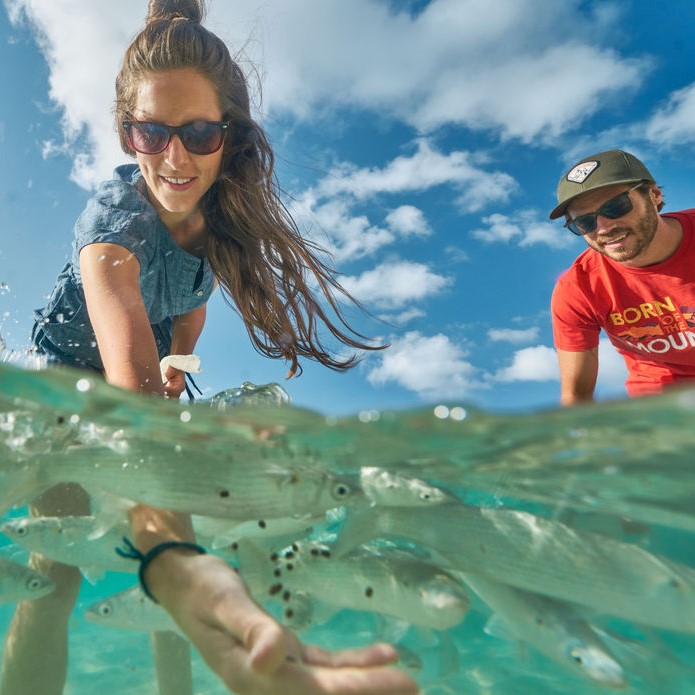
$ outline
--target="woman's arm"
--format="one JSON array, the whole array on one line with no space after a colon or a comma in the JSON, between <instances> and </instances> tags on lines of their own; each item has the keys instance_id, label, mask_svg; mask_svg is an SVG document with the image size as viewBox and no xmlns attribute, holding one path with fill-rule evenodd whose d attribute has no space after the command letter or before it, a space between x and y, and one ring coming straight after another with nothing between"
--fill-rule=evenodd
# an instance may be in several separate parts
<instances>
[{"instance_id":1,"label":"woman's arm","mask_svg":"<svg viewBox=\"0 0 695 695\"><path fill-rule=\"evenodd\" d=\"M107 382L126 389L164 395L159 365L158 353L139 285L139 262L126 248L111 243L101 243L85 246L80 253L80 267L88 312L95 334Z\"/></svg>"},{"instance_id":2,"label":"woman's arm","mask_svg":"<svg viewBox=\"0 0 695 695\"><path fill-rule=\"evenodd\" d=\"M419 689L411 678L390 666L398 657L393 648L382 643L361 649L332 652L302 644L293 633L279 624L253 601L239 574L220 558L213 555L201 555L193 550L174 548L161 553L148 566L145 577L149 590L174 619L195 646L209 667L231 691L243 695L379 695L417 695ZM144 553L159 543L174 540L190 541L193 536L189 525L178 515L139 505L131 511L135 545Z\"/></svg>"},{"instance_id":3,"label":"woman's arm","mask_svg":"<svg viewBox=\"0 0 695 695\"><path fill-rule=\"evenodd\" d=\"M325 695L416 695L419 691L413 680L389 666L397 659L395 649L386 645L374 645L364 649L333 652L302 645L293 633L280 625L253 601L238 574L224 561L212 555L201 555L185 548L172 548L157 556L148 566L145 578L152 593L177 622L210 667L232 691L245 695ZM140 291L138 261L125 249L113 244L94 244L84 248L79 256L87 305L108 381L123 388L164 395L157 350ZM161 542L195 540L189 516L138 504L129 513L134 545L144 554ZM177 319L172 348L187 354L194 345L204 322L204 310L197 310Z\"/></svg>"},{"instance_id":4,"label":"woman's arm","mask_svg":"<svg viewBox=\"0 0 695 695\"><path fill-rule=\"evenodd\" d=\"M176 355L188 355L193 354L195 346L204 326L206 318L206 306L202 305L192 311L174 318L172 332L172 342L169 354ZM184 372L172 366L168 366L164 373L166 380L164 384L165 395L171 398L178 398L184 390L186 385Z\"/></svg>"}]
</instances>

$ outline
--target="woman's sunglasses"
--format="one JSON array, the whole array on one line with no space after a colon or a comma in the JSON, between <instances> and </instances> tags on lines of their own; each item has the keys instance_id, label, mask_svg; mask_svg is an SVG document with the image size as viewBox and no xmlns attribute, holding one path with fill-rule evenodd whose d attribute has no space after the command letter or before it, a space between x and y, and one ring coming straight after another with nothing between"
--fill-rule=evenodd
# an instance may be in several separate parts
<instances>
[{"instance_id":1,"label":"woman's sunglasses","mask_svg":"<svg viewBox=\"0 0 695 695\"><path fill-rule=\"evenodd\" d=\"M173 136L178 135L183 145L188 152L198 155L207 155L218 151L224 142L225 134L230 122L197 120L178 126L170 126L153 122L124 120L123 125L130 147L139 153L153 155L163 152L168 146Z\"/></svg>"},{"instance_id":2,"label":"woman's sunglasses","mask_svg":"<svg viewBox=\"0 0 695 695\"><path fill-rule=\"evenodd\" d=\"M617 219L627 214L634 208L630 196L630 192L642 187L646 182L642 181L626 191L619 194L605 202L596 212L584 214L572 219L567 220L564 226L576 235L581 236L594 232L597 226L597 217L600 216L610 219Z\"/></svg>"}]
</instances>

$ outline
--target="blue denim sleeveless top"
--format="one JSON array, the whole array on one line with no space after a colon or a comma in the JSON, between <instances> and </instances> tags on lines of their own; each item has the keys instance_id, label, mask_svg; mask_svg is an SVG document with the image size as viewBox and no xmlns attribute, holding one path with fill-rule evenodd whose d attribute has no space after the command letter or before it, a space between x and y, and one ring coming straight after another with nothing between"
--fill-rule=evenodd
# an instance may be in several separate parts
<instances>
[{"instance_id":1,"label":"blue denim sleeveless top","mask_svg":"<svg viewBox=\"0 0 695 695\"><path fill-rule=\"evenodd\" d=\"M37 351L48 356L49 360L73 366L103 370L94 332L87 312L80 270L79 255L82 248L93 243L113 243L128 249L138 260L140 267L140 286L147 314L155 336L160 358L168 354L171 343L171 327L173 317L186 313L206 303L214 287L214 277L207 261L189 254L177 245L145 195L145 182L137 165L129 164L116 168L113 179L102 183L76 222L71 258L60 273L46 306L36 311L32 340Z\"/></svg>"}]
</instances>

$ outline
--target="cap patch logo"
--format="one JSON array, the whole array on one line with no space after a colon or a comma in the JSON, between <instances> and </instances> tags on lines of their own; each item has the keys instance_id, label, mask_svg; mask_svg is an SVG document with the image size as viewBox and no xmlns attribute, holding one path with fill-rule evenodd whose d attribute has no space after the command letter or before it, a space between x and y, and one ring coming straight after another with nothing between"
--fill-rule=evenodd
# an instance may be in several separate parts
<instances>
[{"instance_id":1,"label":"cap patch logo","mask_svg":"<svg viewBox=\"0 0 695 695\"><path fill-rule=\"evenodd\" d=\"M584 182L596 168L600 165L600 161L589 161L578 164L566 176L567 180L576 183L580 184Z\"/></svg>"}]
</instances>

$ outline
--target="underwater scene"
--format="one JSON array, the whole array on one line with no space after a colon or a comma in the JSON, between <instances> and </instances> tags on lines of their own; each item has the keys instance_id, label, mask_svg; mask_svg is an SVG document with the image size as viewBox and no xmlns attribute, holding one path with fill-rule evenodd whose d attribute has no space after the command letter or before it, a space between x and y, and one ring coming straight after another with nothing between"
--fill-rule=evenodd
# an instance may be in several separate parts
<instances>
[{"instance_id":1,"label":"underwater scene","mask_svg":"<svg viewBox=\"0 0 695 695\"><path fill-rule=\"evenodd\" d=\"M403 411L365 411L338 418L293 406L281 386L245 384L202 401L178 402L132 394L68 369L37 370L0 363L0 627L4 637L17 601L45 596L54 587L26 565L30 551L81 567L84 579L71 624L67 695L112 691L125 695L143 695L157 692L149 633L177 629L163 609L144 598L137 584L137 565L114 552L127 534L125 500L191 513L199 542L234 565L259 603L308 642L331 648L356 647L381 639L397 645L403 667L428 695L586 695L618 690L635 695L695 693L695 391L679 390L656 396L514 415L490 414L461 403L438 403ZM91 516L30 518L26 505L34 496L64 481L80 484L91 496ZM192 666L195 694L221 695L227 691L194 653Z\"/></svg>"}]
</instances>

